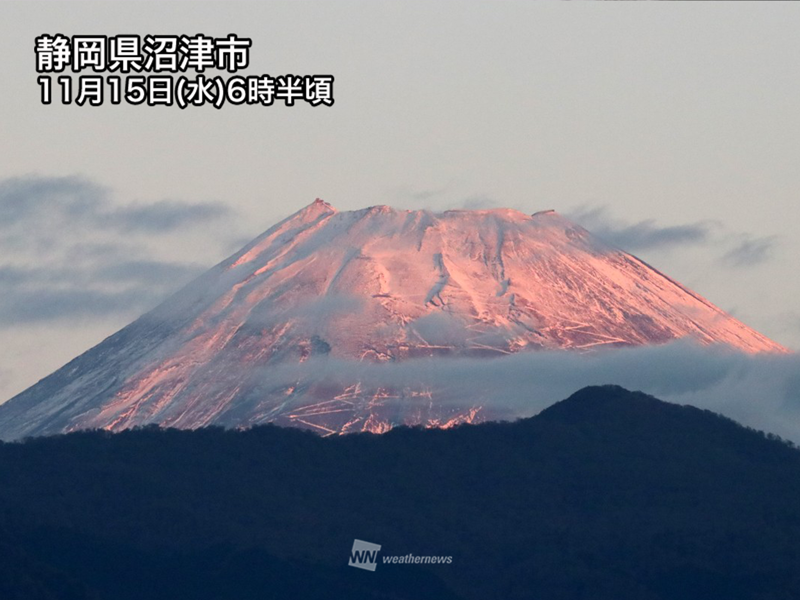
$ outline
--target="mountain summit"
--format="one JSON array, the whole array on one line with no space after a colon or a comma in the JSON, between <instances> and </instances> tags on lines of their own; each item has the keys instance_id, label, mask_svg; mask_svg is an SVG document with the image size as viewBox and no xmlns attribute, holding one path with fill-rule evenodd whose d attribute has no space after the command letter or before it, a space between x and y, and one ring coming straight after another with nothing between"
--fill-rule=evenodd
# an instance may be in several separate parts
<instances>
[{"instance_id":1,"label":"mountain summit","mask_svg":"<svg viewBox=\"0 0 800 600\"><path fill-rule=\"evenodd\" d=\"M312 428L324 433L365 430L384 431L399 422L443 426L479 418L480 402L461 398L459 408L441 404L432 390L363 385L357 380L345 388L305 382L299 365L315 368L317 357L378 362L430 356L500 356L521 351L561 349L587 351L602 347L658 344L689 337L703 344L725 344L745 352L781 352L786 350L639 259L592 236L589 232L551 210L528 215L515 210L404 211L382 206L341 213L319 199L273 227L144 316L0 407L0 439L89 428L121 429L151 423L188 429L207 425L246 426L269 421ZM273 375L288 366L297 369L291 384Z\"/></svg>"}]
</instances>

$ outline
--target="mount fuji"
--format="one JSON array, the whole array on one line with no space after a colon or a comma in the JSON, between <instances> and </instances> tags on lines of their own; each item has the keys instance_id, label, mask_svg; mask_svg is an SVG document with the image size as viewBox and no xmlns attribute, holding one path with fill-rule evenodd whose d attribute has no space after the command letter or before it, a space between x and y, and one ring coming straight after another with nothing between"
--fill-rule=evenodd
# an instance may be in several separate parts
<instances>
[{"instance_id":1,"label":"mount fuji","mask_svg":"<svg viewBox=\"0 0 800 600\"><path fill-rule=\"evenodd\" d=\"M545 350L592 352L600 348L653 345L687 337L703 345L722 344L747 353L782 352L786 350L639 259L603 241L551 210L528 215L511 209L434 212L396 210L385 205L341 213L319 199L273 227L146 314L0 407L0 439L10 439L90 428L117 430L148 424L185 428L209 426L245 427L268 422L309 428L324 434L386 430L400 423L442 427L494 417L477 397L447 398L448 391L354 380L344 385L306 376L326 360L377 363L465 356L492 358L514 353Z\"/></svg>"}]
</instances>

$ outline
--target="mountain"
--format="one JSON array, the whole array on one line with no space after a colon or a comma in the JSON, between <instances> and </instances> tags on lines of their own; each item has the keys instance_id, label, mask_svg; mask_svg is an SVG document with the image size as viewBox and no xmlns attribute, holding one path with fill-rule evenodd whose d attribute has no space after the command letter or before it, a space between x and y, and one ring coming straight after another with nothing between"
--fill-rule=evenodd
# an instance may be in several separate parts
<instances>
[{"instance_id":1,"label":"mountain","mask_svg":"<svg viewBox=\"0 0 800 600\"><path fill-rule=\"evenodd\" d=\"M362 434L323 437L295 429L267 425L243 431L214 428L188 431L147 428L119 433L81 432L0 445L0 544L0 590L3 598L191 599L378 598L398 600L417 598L592 600L776 600L800 597L800 450L707 411L661 402L647 395L607 386L586 388L532 418L511 422L464 425L447 430L396 428L383 435ZM346 566L354 538L382 545L380 556L452 556L452 563L439 565L379 564L373 573ZM52 592L34 594L35 584Z\"/></svg>"},{"instance_id":2,"label":"mountain","mask_svg":"<svg viewBox=\"0 0 800 600\"><path fill-rule=\"evenodd\" d=\"M780 352L784 349L635 257L605 243L552 210L529 215L513 210L400 211L384 206L340 213L320 199L278 224L138 320L0 407L0 439L92 428L117 430L150 423L189 429L214 424L236 427L268 422L312 428L324 434L365 430L380 432L403 422L443 427L498 416L484 409L479 398L449 398L447 389L434 390L414 384L365 383L356 378L342 385L311 378L322 356L347 361L395 362L418 357L463 356L500 357L514 352L559 349L585 351L606 347L659 344L687 336L703 344L725 344L745 352Z\"/></svg>"}]
</instances>

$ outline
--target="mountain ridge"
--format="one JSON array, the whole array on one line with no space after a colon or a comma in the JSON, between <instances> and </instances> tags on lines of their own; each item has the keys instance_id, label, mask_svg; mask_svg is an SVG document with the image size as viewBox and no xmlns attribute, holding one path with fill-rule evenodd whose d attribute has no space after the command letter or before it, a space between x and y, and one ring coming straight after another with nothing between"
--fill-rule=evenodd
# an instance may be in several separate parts
<instances>
[{"instance_id":1,"label":"mountain ridge","mask_svg":"<svg viewBox=\"0 0 800 600\"><path fill-rule=\"evenodd\" d=\"M312 428L323 434L368 430L383 431L402 423L441 426L495 417L480 398L447 398L447 390L433 390L422 385L364 387L358 380L334 389L303 376L291 381L275 379L276 368L325 357L378 363L455 356L498 357L523 351L550 350L590 351L596 348L658 344L689 337L705 344L722 343L745 352L785 352L781 347L641 260L592 236L588 231L551 210L528 215L512 209L432 211L402 211L383 205L343 213L319 199L272 227L147 314L88 352L87 360L74 361L0 407L0 438L98 427L117 429L151 423L193 428L213 423L234 427L269 422Z\"/></svg>"}]
</instances>

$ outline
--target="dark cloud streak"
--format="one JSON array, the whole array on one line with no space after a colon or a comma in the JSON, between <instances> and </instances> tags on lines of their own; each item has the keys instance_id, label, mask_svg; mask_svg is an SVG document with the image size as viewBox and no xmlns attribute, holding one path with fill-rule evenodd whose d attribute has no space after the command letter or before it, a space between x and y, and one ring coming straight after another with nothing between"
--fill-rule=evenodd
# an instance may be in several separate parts
<instances>
[{"instance_id":1,"label":"dark cloud streak","mask_svg":"<svg viewBox=\"0 0 800 600\"><path fill-rule=\"evenodd\" d=\"M47 177L30 176L0 180L0 234L12 231L21 226L35 228L52 223L54 217L58 218L60 226L79 227L86 230L97 229L112 229L122 232L138 232L149 234L169 232L203 223L213 222L231 215L231 209L220 203L194 203L171 200L117 206L112 200L109 190L81 177Z\"/></svg>"},{"instance_id":2,"label":"dark cloud streak","mask_svg":"<svg viewBox=\"0 0 800 600\"><path fill-rule=\"evenodd\" d=\"M176 288L202 273L204 267L182 263L169 263L147 260L87 264L77 267L51 268L24 268L0 265L0 287L4 291L0 297L0 328L36 322L43 322L80 317L102 317L110 315L138 313L151 308Z\"/></svg>"},{"instance_id":3,"label":"dark cloud streak","mask_svg":"<svg viewBox=\"0 0 800 600\"><path fill-rule=\"evenodd\" d=\"M673 246L702 244L709 241L713 224L708 222L698 222L687 224L671 226L660 226L653 220L645 220L629 225L612 218L605 208L581 208L567 215L572 219L599 237L624 250L633 251L668 248Z\"/></svg>"},{"instance_id":4,"label":"dark cloud streak","mask_svg":"<svg viewBox=\"0 0 800 600\"><path fill-rule=\"evenodd\" d=\"M150 204L134 205L96 216L99 224L119 229L124 232L136 232L159 233L169 232L184 227L206 222L210 222L227 216L230 212L228 208L218 203L190 203L164 200Z\"/></svg>"},{"instance_id":5,"label":"dark cloud streak","mask_svg":"<svg viewBox=\"0 0 800 600\"><path fill-rule=\"evenodd\" d=\"M150 290L139 288L116 292L88 289L73 288L64 289L50 288L28 291L20 290L4 295L0 301L0 326L8 326L39 322L46 322L58 320L90 318L94 319L129 312L138 312L151 307L161 298Z\"/></svg>"},{"instance_id":6,"label":"dark cloud streak","mask_svg":"<svg viewBox=\"0 0 800 600\"><path fill-rule=\"evenodd\" d=\"M80 177L45 177L30 176L10 178L0 181L0 230L6 230L20 223L42 217L44 212L58 211L73 219L78 219L95 214L106 201L108 192L100 186Z\"/></svg>"},{"instance_id":7,"label":"dark cloud streak","mask_svg":"<svg viewBox=\"0 0 800 600\"><path fill-rule=\"evenodd\" d=\"M752 238L746 239L724 254L720 260L725 265L737 268L756 266L767 261L772 257L776 244L776 238L771 236L770 237Z\"/></svg>"},{"instance_id":8,"label":"dark cloud streak","mask_svg":"<svg viewBox=\"0 0 800 600\"><path fill-rule=\"evenodd\" d=\"M232 216L231 210L219 203L197 203L165 200L149 203L117 204L108 189L80 176L60 177L26 176L0 180L0 293L0 328L35 322L50 322L115 315L132 316L151 307L204 270L200 265L151 257L154 240L170 235L187 234L202 226L217 225Z\"/></svg>"}]
</instances>

